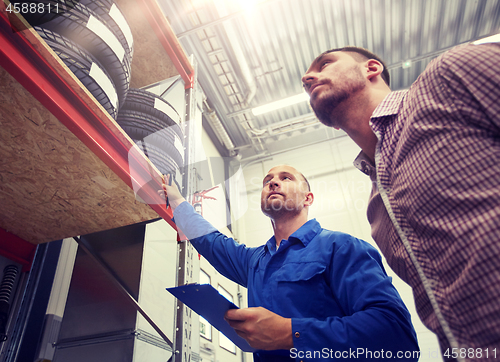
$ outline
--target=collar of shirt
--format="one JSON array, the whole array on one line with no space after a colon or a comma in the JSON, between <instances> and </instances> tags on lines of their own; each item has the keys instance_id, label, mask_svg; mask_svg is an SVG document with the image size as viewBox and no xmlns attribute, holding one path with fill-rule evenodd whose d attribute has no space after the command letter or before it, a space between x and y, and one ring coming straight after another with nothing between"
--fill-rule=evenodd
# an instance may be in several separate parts
<instances>
[{"instance_id":1,"label":"collar of shirt","mask_svg":"<svg viewBox=\"0 0 500 362\"><path fill-rule=\"evenodd\" d=\"M276 249L276 240L274 235L266 242L265 247L266 251L273 255L279 250L285 249L287 245L293 244L299 242L301 242L304 246L304 247L308 245L313 238L321 231L320 223L313 219L308 221L297 230L286 240L282 240L278 249Z\"/></svg>"},{"instance_id":2,"label":"collar of shirt","mask_svg":"<svg viewBox=\"0 0 500 362\"><path fill-rule=\"evenodd\" d=\"M384 99L376 108L372 114L370 121L370 126L377 135L381 129L383 122L398 114L402 102L408 91L409 90L402 90L400 91L395 91L388 94ZM374 181L376 178L375 166L362 150L353 162L354 166L362 172L369 176Z\"/></svg>"},{"instance_id":3,"label":"collar of shirt","mask_svg":"<svg viewBox=\"0 0 500 362\"><path fill-rule=\"evenodd\" d=\"M370 121L370 125L372 129L376 134L380 130L384 119L388 119L386 117L397 115L401 106L402 102L404 98L408 92L408 90L403 90L399 91L395 91L388 94L384 99L376 108L372 114Z\"/></svg>"}]
</instances>

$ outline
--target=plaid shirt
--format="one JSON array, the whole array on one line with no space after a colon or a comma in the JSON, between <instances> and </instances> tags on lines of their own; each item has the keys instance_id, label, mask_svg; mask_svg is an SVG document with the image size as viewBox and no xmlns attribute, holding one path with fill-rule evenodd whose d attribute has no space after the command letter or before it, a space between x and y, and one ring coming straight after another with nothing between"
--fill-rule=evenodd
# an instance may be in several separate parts
<instances>
[{"instance_id":1,"label":"plaid shirt","mask_svg":"<svg viewBox=\"0 0 500 362\"><path fill-rule=\"evenodd\" d=\"M372 227L372 235L394 271L412 287L418 313L425 325L437 334L444 354L449 347L470 348L482 351L482 359L492 360L492 349L496 348L497 357L500 361L500 264L500 72L497 67L500 60L500 44L459 46L433 60L409 90L390 93L376 109L371 117L371 126L378 138L375 160L377 174L360 154L354 164L372 177L373 185L367 213ZM465 355L465 360L481 360L479 352ZM486 359L486 348L491 355Z\"/></svg>"}]
</instances>

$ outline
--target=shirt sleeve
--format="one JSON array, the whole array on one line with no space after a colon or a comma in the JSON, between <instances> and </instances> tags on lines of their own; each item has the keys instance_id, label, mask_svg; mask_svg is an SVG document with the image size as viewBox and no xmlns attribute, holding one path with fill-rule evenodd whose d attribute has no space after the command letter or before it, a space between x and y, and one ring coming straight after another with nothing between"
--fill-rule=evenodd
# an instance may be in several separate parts
<instances>
[{"instance_id":1,"label":"shirt sleeve","mask_svg":"<svg viewBox=\"0 0 500 362\"><path fill-rule=\"evenodd\" d=\"M383 268L379 253L371 245L352 237L350 241L336 250L331 261L331 267L327 274L332 291L346 315L342 317L332 316L321 320L310 318L292 318L292 332L295 351L315 351L325 359L359 359L368 361L391 360L417 361L419 357L419 349L415 332L411 323L411 317L399 295ZM303 353L302 357L307 357L307 353Z\"/></svg>"},{"instance_id":2,"label":"shirt sleeve","mask_svg":"<svg viewBox=\"0 0 500 362\"><path fill-rule=\"evenodd\" d=\"M450 101L456 109L461 121L468 124L473 124L485 130L491 131L496 135L500 135L500 78L497 65L500 56L500 43L488 43L490 44L468 45L458 47L444 54L441 62L436 64L439 69L440 76L438 80L440 83L436 93L437 97L441 96Z\"/></svg>"},{"instance_id":3,"label":"shirt sleeve","mask_svg":"<svg viewBox=\"0 0 500 362\"><path fill-rule=\"evenodd\" d=\"M219 272L231 280L245 287L247 286L248 270L248 262L252 249L242 244L238 244L234 239L228 237L220 232L201 216L194 209L188 202L182 202L174 211L174 221L190 241L198 252L207 259L212 266Z\"/></svg>"}]
</instances>

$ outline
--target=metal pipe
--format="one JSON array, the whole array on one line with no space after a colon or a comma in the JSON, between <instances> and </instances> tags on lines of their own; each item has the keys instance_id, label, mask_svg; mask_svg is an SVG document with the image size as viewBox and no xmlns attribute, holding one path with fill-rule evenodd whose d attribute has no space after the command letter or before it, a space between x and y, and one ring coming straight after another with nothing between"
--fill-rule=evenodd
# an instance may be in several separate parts
<instances>
[{"instance_id":1,"label":"metal pipe","mask_svg":"<svg viewBox=\"0 0 500 362\"><path fill-rule=\"evenodd\" d=\"M252 74L251 70L243 51L239 40L236 36L236 33L232 26L226 22L223 22L223 26L224 28L231 47L233 51L236 61L239 66L244 80L247 86L249 91L245 98L243 106L248 107L250 103L253 99L256 93L257 89L257 85L255 79ZM214 0L215 3L221 17L228 16L226 8L223 2L219 0Z\"/></svg>"},{"instance_id":2,"label":"metal pipe","mask_svg":"<svg viewBox=\"0 0 500 362\"><path fill-rule=\"evenodd\" d=\"M207 117L208 120L214 131L217 135L226 148L226 149L230 151L234 150L234 144L229 136L222 123L218 117L215 111L211 109L206 99L203 102L204 113Z\"/></svg>"},{"instance_id":3,"label":"metal pipe","mask_svg":"<svg viewBox=\"0 0 500 362\"><path fill-rule=\"evenodd\" d=\"M274 156L295 150L305 147L318 144L325 142L329 142L337 139L346 137L348 135L344 134L337 137L329 138L318 141L311 142L306 144L301 144L297 146L280 151L275 152L267 154L263 153L259 154L243 159L242 161L247 161L247 163L242 166L244 168L255 162L259 162L273 157Z\"/></svg>"}]
</instances>

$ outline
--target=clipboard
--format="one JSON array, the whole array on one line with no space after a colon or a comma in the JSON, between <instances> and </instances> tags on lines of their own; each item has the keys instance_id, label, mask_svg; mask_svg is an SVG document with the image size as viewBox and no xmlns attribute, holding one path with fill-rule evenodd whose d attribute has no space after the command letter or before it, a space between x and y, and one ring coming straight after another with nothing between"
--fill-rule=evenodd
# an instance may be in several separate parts
<instances>
[{"instance_id":1,"label":"clipboard","mask_svg":"<svg viewBox=\"0 0 500 362\"><path fill-rule=\"evenodd\" d=\"M222 333L244 352L251 352L256 351L242 338L236 332L224 319L225 312L229 309L238 309L238 307L223 296L214 288L209 284L191 284L172 288L165 288L169 292L198 314L204 318L213 326Z\"/></svg>"}]
</instances>

